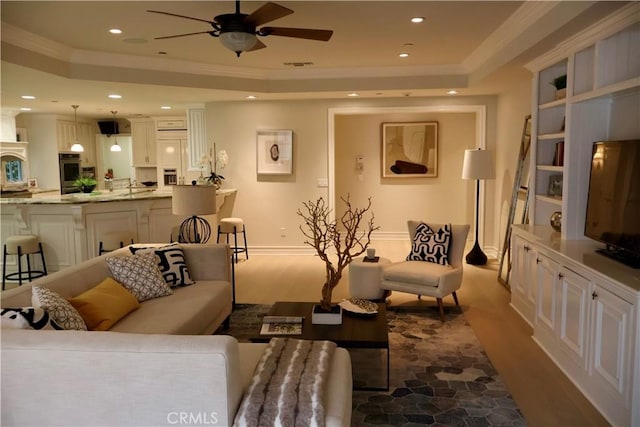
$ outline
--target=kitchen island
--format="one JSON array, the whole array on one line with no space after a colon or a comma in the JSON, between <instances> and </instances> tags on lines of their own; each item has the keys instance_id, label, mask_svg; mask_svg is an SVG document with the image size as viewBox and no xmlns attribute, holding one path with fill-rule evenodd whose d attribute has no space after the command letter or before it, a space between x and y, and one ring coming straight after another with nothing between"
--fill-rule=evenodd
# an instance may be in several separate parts
<instances>
[{"instance_id":1,"label":"kitchen island","mask_svg":"<svg viewBox=\"0 0 640 427\"><path fill-rule=\"evenodd\" d=\"M139 243L161 243L170 241L172 228L180 224L184 218L172 214L172 191L142 190L115 190L111 192L105 191L87 194L79 193L64 195L45 195L35 198L14 198L0 199L0 234L3 245L8 236L20 234L33 234L39 236L43 246L48 270L52 272L71 266L98 255L99 242L106 233L123 231L131 233ZM215 230L218 218L226 217L231 215L236 193L236 189L222 189L217 191L216 203L218 214L205 217ZM15 257L7 257L7 267L9 271L17 270ZM209 242L215 242L214 236Z\"/></svg>"}]
</instances>

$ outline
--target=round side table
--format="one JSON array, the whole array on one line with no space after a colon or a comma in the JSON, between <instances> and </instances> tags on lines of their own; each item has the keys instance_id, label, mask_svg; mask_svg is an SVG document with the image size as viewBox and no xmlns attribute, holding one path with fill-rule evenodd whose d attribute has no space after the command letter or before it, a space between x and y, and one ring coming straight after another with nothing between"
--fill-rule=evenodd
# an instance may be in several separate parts
<instances>
[{"instance_id":1,"label":"round side table","mask_svg":"<svg viewBox=\"0 0 640 427\"><path fill-rule=\"evenodd\" d=\"M392 262L388 259L380 256L377 262L364 262L364 257L360 257L354 259L349 265L349 288L351 297L373 300L380 299L385 296L386 291L380 288L380 284L382 276L382 270L384 266Z\"/></svg>"}]
</instances>

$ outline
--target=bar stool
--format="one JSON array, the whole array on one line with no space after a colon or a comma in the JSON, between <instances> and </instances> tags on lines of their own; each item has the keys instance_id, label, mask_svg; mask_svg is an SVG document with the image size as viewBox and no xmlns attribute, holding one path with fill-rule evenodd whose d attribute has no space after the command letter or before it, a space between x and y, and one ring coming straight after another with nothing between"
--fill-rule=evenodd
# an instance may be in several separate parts
<instances>
[{"instance_id":1,"label":"bar stool","mask_svg":"<svg viewBox=\"0 0 640 427\"><path fill-rule=\"evenodd\" d=\"M15 236L11 236L7 238L3 247L3 269L2 290L5 290L5 280L18 281L20 287L22 285L22 281L28 279L29 283L34 279L47 275L46 265L42 245L37 236L33 235L19 235ZM7 260L7 255L17 255L17 260L18 272L6 274ZM40 254L43 270L36 270L32 269L29 255L38 254ZM27 271L22 271L22 256L26 255L27 265Z\"/></svg>"},{"instance_id":2,"label":"bar stool","mask_svg":"<svg viewBox=\"0 0 640 427\"><path fill-rule=\"evenodd\" d=\"M124 247L126 243L126 245L134 243L134 236L129 232L111 232L103 235L102 239L99 243L99 255Z\"/></svg>"},{"instance_id":3,"label":"bar stool","mask_svg":"<svg viewBox=\"0 0 640 427\"><path fill-rule=\"evenodd\" d=\"M234 238L233 255L235 258L235 263L238 264L238 253L245 253L246 260L248 260L248 251L247 246L246 231L244 223L241 218L236 218L230 217L228 218L224 218L219 221L217 239L217 243L220 243L220 234L226 234L226 243L229 244L229 235L233 234ZM244 243L244 247L238 247L237 234L242 232Z\"/></svg>"}]
</instances>

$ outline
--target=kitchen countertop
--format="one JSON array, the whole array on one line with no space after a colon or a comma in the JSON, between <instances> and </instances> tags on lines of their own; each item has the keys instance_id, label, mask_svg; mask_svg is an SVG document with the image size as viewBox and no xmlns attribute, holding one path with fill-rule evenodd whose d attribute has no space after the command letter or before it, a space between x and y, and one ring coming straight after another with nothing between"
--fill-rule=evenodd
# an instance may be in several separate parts
<instances>
[{"instance_id":1,"label":"kitchen countertop","mask_svg":"<svg viewBox=\"0 0 640 427\"><path fill-rule=\"evenodd\" d=\"M171 189L162 191L151 189L142 189L134 189L130 195L128 189L110 191L95 191L89 194L81 193L77 193L62 195L50 195L52 196L42 195L37 198L14 198L0 199L0 204L5 205L27 204L31 205L42 204L75 204L98 203L117 201L142 200L148 200L169 198L173 197ZM236 191L235 189L219 189L216 194L224 194Z\"/></svg>"}]
</instances>

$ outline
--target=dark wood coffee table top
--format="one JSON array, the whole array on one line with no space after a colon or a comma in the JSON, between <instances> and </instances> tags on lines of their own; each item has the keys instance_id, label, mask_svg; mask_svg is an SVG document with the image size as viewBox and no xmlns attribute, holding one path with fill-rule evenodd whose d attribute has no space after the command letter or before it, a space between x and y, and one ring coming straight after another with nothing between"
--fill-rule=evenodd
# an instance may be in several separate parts
<instances>
[{"instance_id":1,"label":"dark wood coffee table top","mask_svg":"<svg viewBox=\"0 0 640 427\"><path fill-rule=\"evenodd\" d=\"M335 342L338 346L348 348L388 348L389 344L388 337L388 328L386 316L386 304L378 302L378 313L373 315L355 314L343 310L342 325L313 325L311 313L313 305L318 303L308 302L276 302L267 315L288 316L304 316L302 335L287 335L287 337L310 340L327 340ZM268 342L273 335L260 335L252 339L253 342Z\"/></svg>"}]
</instances>

